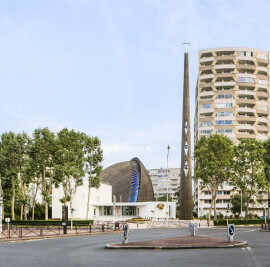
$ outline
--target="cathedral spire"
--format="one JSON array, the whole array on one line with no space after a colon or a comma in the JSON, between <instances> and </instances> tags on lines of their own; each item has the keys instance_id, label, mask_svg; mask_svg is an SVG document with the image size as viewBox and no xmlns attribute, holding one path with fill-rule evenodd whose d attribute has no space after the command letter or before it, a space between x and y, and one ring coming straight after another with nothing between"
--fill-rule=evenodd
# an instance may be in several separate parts
<instances>
[{"instance_id":1,"label":"cathedral spire","mask_svg":"<svg viewBox=\"0 0 270 267\"><path fill-rule=\"evenodd\" d=\"M183 106L182 129L182 139L181 162L181 168L180 197L180 201L179 216L180 220L193 220L193 211L192 188L192 173L191 150L191 139L190 116L190 106L189 83L189 67L188 52L186 52L184 56L185 56L184 65L184 79L183 102Z\"/></svg>"}]
</instances>

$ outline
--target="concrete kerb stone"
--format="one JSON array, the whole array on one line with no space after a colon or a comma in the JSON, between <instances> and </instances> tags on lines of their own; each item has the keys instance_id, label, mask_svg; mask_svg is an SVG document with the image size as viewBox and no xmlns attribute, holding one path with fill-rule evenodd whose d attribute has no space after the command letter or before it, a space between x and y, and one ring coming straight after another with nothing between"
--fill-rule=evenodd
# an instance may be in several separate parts
<instances>
[{"instance_id":1,"label":"concrete kerb stone","mask_svg":"<svg viewBox=\"0 0 270 267\"><path fill-rule=\"evenodd\" d=\"M207 236L177 236L163 239L159 239L144 241L137 241L131 242L127 244L115 243L106 245L105 248L112 249L188 249L209 248L227 248L242 247L248 245L247 241L242 241L236 240L230 243L228 241L226 238L219 238Z\"/></svg>"},{"instance_id":2,"label":"concrete kerb stone","mask_svg":"<svg viewBox=\"0 0 270 267\"><path fill-rule=\"evenodd\" d=\"M165 250L172 249L200 249L224 248L236 248L243 247L248 245L247 241L243 241L240 243L236 244L232 244L228 243L228 245L224 246L210 246L212 245L206 246L173 246L175 247L167 246L125 246L110 244L106 245L105 248L112 249L167 249Z\"/></svg>"}]
</instances>

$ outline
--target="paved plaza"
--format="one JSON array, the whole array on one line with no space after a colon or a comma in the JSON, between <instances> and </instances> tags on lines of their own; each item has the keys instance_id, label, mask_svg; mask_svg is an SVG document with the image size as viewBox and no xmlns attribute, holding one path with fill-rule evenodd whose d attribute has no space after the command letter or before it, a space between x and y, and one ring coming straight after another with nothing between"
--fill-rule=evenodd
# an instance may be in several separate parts
<instances>
[{"instance_id":1,"label":"paved plaza","mask_svg":"<svg viewBox=\"0 0 270 267\"><path fill-rule=\"evenodd\" d=\"M171 250L156 250L148 249L136 250L122 249L114 250L105 248L105 245L113 243L120 243L124 235L118 233L102 235L51 239L3 243L0 244L0 250L1 266L137 266L206 266L270 266L270 233L260 232L255 228L237 228L235 240L246 240L250 246L242 248L222 249L193 249ZM129 240L135 242L158 239L171 238L177 236L185 236L189 233L187 229L141 229L130 232ZM211 228L209 229L199 229L198 235L222 238L226 237L226 228Z\"/></svg>"}]
</instances>

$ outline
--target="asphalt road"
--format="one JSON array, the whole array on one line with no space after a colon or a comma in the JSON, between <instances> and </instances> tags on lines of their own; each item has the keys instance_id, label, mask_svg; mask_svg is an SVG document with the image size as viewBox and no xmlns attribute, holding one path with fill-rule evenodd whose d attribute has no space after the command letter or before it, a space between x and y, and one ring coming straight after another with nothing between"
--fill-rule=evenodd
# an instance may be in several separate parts
<instances>
[{"instance_id":1,"label":"asphalt road","mask_svg":"<svg viewBox=\"0 0 270 267\"><path fill-rule=\"evenodd\" d=\"M111 234L92 236L75 237L21 242L4 243L0 244L0 266L103 266L134 266L138 267L155 266L238 266L270 266L270 233L259 232L254 228L243 228L241 229L236 229L236 240L247 240L250 245L246 248L218 249L194 249L172 250L118 250L104 248L106 244L122 242L123 234ZM189 234L187 229L145 229L143 230L133 230L130 234L129 240L134 241L149 240L165 238ZM226 237L226 228L222 229L200 229L198 234L216 237Z\"/></svg>"}]
</instances>

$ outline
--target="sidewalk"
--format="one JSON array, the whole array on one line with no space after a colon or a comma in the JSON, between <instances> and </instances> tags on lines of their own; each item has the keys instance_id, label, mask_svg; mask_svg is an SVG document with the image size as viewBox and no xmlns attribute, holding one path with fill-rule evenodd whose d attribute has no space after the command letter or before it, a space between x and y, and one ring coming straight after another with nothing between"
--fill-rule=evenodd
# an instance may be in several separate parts
<instances>
[{"instance_id":1,"label":"sidewalk","mask_svg":"<svg viewBox=\"0 0 270 267\"><path fill-rule=\"evenodd\" d=\"M84 232L78 233L76 234L75 230L69 230L67 234L59 233L61 234L51 234L47 235L45 234L41 236L42 235L37 235L33 233L32 234L28 234L25 236L23 235L22 237L14 236L10 238L10 239L3 236L0 237L0 244L2 243L13 242L28 241L32 240L51 239L61 238L85 236L97 235L106 234L116 234L121 233L124 231L122 230L118 230L116 231L112 230L100 231L88 232Z\"/></svg>"}]
</instances>

